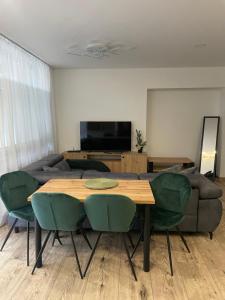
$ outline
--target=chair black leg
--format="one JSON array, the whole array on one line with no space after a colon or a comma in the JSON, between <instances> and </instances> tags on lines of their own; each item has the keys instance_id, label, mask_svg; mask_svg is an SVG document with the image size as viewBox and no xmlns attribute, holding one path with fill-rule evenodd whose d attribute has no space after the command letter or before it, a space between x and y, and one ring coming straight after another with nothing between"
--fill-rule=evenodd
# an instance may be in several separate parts
<instances>
[{"instance_id":1,"label":"chair black leg","mask_svg":"<svg viewBox=\"0 0 225 300\"><path fill-rule=\"evenodd\" d=\"M57 229L56 234L56 238L61 246L62 245L64 244L62 243L60 238L59 235L59 231Z\"/></svg>"},{"instance_id":2,"label":"chair black leg","mask_svg":"<svg viewBox=\"0 0 225 300\"><path fill-rule=\"evenodd\" d=\"M132 259L139 245L143 238L143 233L141 233L135 246L131 255L131 257ZM152 225L150 232L150 238L153 232L153 227Z\"/></svg>"},{"instance_id":3,"label":"chair black leg","mask_svg":"<svg viewBox=\"0 0 225 300\"><path fill-rule=\"evenodd\" d=\"M52 243L52 247L53 247L55 242L56 236L56 231L54 231Z\"/></svg>"},{"instance_id":4,"label":"chair black leg","mask_svg":"<svg viewBox=\"0 0 225 300\"><path fill-rule=\"evenodd\" d=\"M55 236L56 230L53 235L52 244L52 248L54 246L55 240Z\"/></svg>"},{"instance_id":5,"label":"chair black leg","mask_svg":"<svg viewBox=\"0 0 225 300\"><path fill-rule=\"evenodd\" d=\"M19 227L15 227L14 229L14 233L19 233Z\"/></svg>"},{"instance_id":6,"label":"chair black leg","mask_svg":"<svg viewBox=\"0 0 225 300\"><path fill-rule=\"evenodd\" d=\"M137 279L133 264L129 253L128 247L126 242L126 238L125 234L122 234L123 242L125 248L129 263L132 273L134 277L135 281L137 281Z\"/></svg>"},{"instance_id":7,"label":"chair black leg","mask_svg":"<svg viewBox=\"0 0 225 300\"><path fill-rule=\"evenodd\" d=\"M80 231L82 235L87 243L90 249L92 250L92 247L88 238L83 228L80 228Z\"/></svg>"},{"instance_id":8,"label":"chair black leg","mask_svg":"<svg viewBox=\"0 0 225 300\"><path fill-rule=\"evenodd\" d=\"M93 249L89 259L83 275L83 277L85 277L90 264L95 252L100 239L102 233L100 232L98 236Z\"/></svg>"},{"instance_id":9,"label":"chair black leg","mask_svg":"<svg viewBox=\"0 0 225 300\"><path fill-rule=\"evenodd\" d=\"M127 236L128 238L132 248L133 248L134 250L135 246L133 242L132 238L129 232L128 231Z\"/></svg>"},{"instance_id":10,"label":"chair black leg","mask_svg":"<svg viewBox=\"0 0 225 300\"><path fill-rule=\"evenodd\" d=\"M29 266L29 237L30 225L28 220L27 225L27 266Z\"/></svg>"},{"instance_id":11,"label":"chair black leg","mask_svg":"<svg viewBox=\"0 0 225 300\"><path fill-rule=\"evenodd\" d=\"M37 266L39 258L42 254L46 246L50 236L52 232L53 231L49 231L45 239L42 247L39 253L36 261L34 266L32 270L32 274L31 272L32 276Z\"/></svg>"},{"instance_id":12,"label":"chair black leg","mask_svg":"<svg viewBox=\"0 0 225 300\"><path fill-rule=\"evenodd\" d=\"M180 230L180 229L177 225L176 228L179 234L182 241L186 248L189 253L190 253L190 250L184 237L181 231Z\"/></svg>"},{"instance_id":13,"label":"chair black leg","mask_svg":"<svg viewBox=\"0 0 225 300\"><path fill-rule=\"evenodd\" d=\"M63 245L60 239L59 234L57 229L54 233L52 244L53 247L56 239L57 239L60 245Z\"/></svg>"},{"instance_id":14,"label":"chair black leg","mask_svg":"<svg viewBox=\"0 0 225 300\"><path fill-rule=\"evenodd\" d=\"M71 238L74 250L74 252L75 256L79 271L81 279L83 279L82 271L81 268L77 252L75 244L73 237L73 232L71 232Z\"/></svg>"},{"instance_id":15,"label":"chair black leg","mask_svg":"<svg viewBox=\"0 0 225 300\"><path fill-rule=\"evenodd\" d=\"M172 263L171 248L169 236L169 231L166 232L167 236L167 244L169 257L170 267L171 272L171 276L173 276L173 267Z\"/></svg>"},{"instance_id":16,"label":"chair black leg","mask_svg":"<svg viewBox=\"0 0 225 300\"><path fill-rule=\"evenodd\" d=\"M211 241L213 238L213 232L209 232L210 238Z\"/></svg>"},{"instance_id":17,"label":"chair black leg","mask_svg":"<svg viewBox=\"0 0 225 300\"><path fill-rule=\"evenodd\" d=\"M1 251L2 251L5 245L13 230L18 220L17 218L16 218L11 227L7 235L6 236L6 237L4 241L0 250Z\"/></svg>"},{"instance_id":18,"label":"chair black leg","mask_svg":"<svg viewBox=\"0 0 225 300\"><path fill-rule=\"evenodd\" d=\"M142 235L141 233L136 244L131 255L131 259L132 259L137 249L140 244L140 243L142 240L143 233Z\"/></svg>"}]
</instances>

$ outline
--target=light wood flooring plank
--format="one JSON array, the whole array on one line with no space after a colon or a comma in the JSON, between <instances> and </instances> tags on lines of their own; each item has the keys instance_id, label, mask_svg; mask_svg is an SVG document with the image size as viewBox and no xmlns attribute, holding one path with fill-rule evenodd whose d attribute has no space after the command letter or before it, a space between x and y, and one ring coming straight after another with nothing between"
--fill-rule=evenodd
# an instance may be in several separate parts
<instances>
[{"instance_id":1,"label":"light wood flooring plank","mask_svg":"<svg viewBox=\"0 0 225 300\"><path fill-rule=\"evenodd\" d=\"M17 299L15 300L34 299L42 300L49 299L90 300L101 299L112 300L117 299L140 300L184 300L206 300L210 299L220 300L225 299L225 217L223 213L222 221L214 234L213 240L210 240L208 234L185 234L191 253L189 254L176 234L171 235L172 252L174 269L174 277L170 276L166 239L165 234L154 234L151 243L151 272L145 273L142 269L142 244L133 259L138 279L137 283L133 279L122 243L121 237L116 234L107 234L103 235L89 270L84 280L80 279L74 257L73 250L69 236L62 239L64 246L57 244L53 248L50 241L43 256L44 267L36 270L34 276L30 275L34 261L34 232L31 232L30 258L31 266L26 268L26 230L17 234L13 233L0 256L0 300ZM81 236L76 234L75 239L83 270L90 254L90 250ZM0 229L0 245L9 227L5 226ZM96 238L96 233L88 233L93 245ZM218 183L225 189L225 180ZM137 234L133 233L133 240L137 239Z\"/></svg>"},{"instance_id":2,"label":"light wood flooring plank","mask_svg":"<svg viewBox=\"0 0 225 300\"><path fill-rule=\"evenodd\" d=\"M168 258L165 235L161 234L153 235L151 246L151 273L142 272L142 249L140 248L134 258L134 262L139 282L134 281L129 267L125 252L122 246L120 237L116 235L104 235L87 276L84 280L80 279L73 255L73 251L69 238L63 239L64 247L58 245L52 248L50 242L43 257L45 266L41 269L37 269L34 275L30 276L31 266L26 268L26 256L24 252L24 242L26 238L26 233L13 234L11 240L1 255L0 282L0 299L97 299L202 299L225 299L225 263L223 258L225 250L225 240L222 246L219 236L225 234L224 230L219 229L213 240L209 240L208 235L187 235L187 240L191 250L191 254L187 253L178 236L173 233L171 237L174 268L174 277L170 277ZM89 250L79 235L76 239L82 265L84 266L90 254ZM92 234L92 243L97 234ZM1 230L1 235L6 230Z\"/></svg>"}]
</instances>

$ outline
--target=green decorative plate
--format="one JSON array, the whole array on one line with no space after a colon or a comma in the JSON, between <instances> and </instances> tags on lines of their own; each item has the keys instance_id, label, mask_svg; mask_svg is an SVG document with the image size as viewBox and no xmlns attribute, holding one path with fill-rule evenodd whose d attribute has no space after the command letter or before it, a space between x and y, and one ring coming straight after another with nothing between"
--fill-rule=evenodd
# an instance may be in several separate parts
<instances>
[{"instance_id":1,"label":"green decorative plate","mask_svg":"<svg viewBox=\"0 0 225 300\"><path fill-rule=\"evenodd\" d=\"M119 183L115 180L110 179L106 178L97 178L93 179L90 179L85 182L85 186L90 189L102 190L103 189L109 189L117 186L118 184Z\"/></svg>"}]
</instances>

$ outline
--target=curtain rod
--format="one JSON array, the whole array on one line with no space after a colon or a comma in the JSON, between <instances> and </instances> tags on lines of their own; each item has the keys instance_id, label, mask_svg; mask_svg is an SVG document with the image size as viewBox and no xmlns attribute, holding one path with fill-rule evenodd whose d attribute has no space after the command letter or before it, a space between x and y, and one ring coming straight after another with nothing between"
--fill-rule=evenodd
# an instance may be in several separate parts
<instances>
[{"instance_id":1,"label":"curtain rod","mask_svg":"<svg viewBox=\"0 0 225 300\"><path fill-rule=\"evenodd\" d=\"M50 67L51 66L42 59L28 50L23 47L19 44L13 40L9 38L2 33L0 33L1 36L11 42L25 51L31 55L35 57L41 61L46 64Z\"/></svg>"}]
</instances>

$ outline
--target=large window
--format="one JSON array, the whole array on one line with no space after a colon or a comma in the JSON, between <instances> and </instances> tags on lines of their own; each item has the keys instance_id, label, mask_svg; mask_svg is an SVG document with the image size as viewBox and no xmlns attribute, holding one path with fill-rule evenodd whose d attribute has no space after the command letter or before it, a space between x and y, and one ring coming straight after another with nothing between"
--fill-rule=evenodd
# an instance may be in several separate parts
<instances>
[{"instance_id":1,"label":"large window","mask_svg":"<svg viewBox=\"0 0 225 300\"><path fill-rule=\"evenodd\" d=\"M16 45L1 36L0 37L0 174L9 171L17 169L54 151L54 137L53 120L51 96L51 85L50 70L49 66Z\"/></svg>"}]
</instances>

